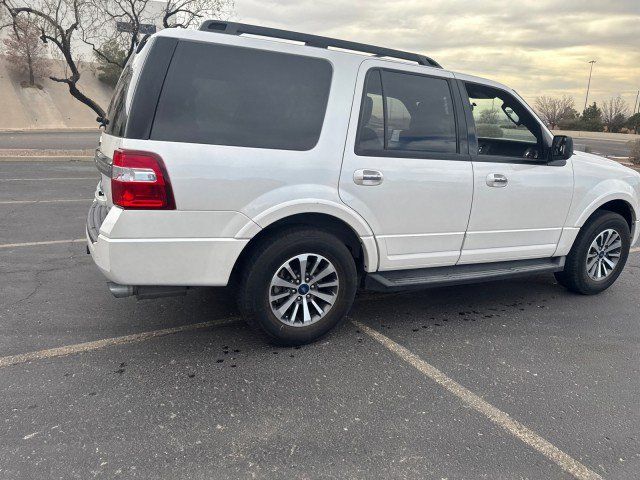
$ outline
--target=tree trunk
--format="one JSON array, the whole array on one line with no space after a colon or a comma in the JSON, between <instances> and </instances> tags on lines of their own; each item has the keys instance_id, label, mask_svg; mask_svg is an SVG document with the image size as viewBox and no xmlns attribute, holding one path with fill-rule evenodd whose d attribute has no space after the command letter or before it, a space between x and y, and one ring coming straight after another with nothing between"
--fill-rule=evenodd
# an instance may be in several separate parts
<instances>
[{"instance_id":1,"label":"tree trunk","mask_svg":"<svg viewBox=\"0 0 640 480\"><path fill-rule=\"evenodd\" d=\"M94 101L85 95L76 87L75 83L68 82L69 91L72 96L92 109L100 118L105 119L106 115L105 111Z\"/></svg>"},{"instance_id":2,"label":"tree trunk","mask_svg":"<svg viewBox=\"0 0 640 480\"><path fill-rule=\"evenodd\" d=\"M30 53L28 51L27 54L27 59L29 78L29 84L32 88L35 84L35 81L33 67L33 61Z\"/></svg>"}]
</instances>

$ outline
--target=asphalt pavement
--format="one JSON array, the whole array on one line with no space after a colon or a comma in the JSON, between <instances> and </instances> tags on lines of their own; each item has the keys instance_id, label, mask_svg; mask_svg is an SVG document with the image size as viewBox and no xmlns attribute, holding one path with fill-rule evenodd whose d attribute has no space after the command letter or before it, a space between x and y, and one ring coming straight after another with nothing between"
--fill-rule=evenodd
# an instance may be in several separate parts
<instances>
[{"instance_id":1,"label":"asphalt pavement","mask_svg":"<svg viewBox=\"0 0 640 480\"><path fill-rule=\"evenodd\" d=\"M141 301L113 298L83 245L85 218L98 176L90 162L2 162L0 172L0 479L67 478L278 478L539 479L590 478L635 479L640 471L640 336L639 307L640 252L633 253L619 281L605 293L591 297L572 295L556 284L553 275L400 294L359 294L348 321L319 342L299 348L275 348L241 322L228 289L193 289L184 297Z\"/></svg>"}]
</instances>

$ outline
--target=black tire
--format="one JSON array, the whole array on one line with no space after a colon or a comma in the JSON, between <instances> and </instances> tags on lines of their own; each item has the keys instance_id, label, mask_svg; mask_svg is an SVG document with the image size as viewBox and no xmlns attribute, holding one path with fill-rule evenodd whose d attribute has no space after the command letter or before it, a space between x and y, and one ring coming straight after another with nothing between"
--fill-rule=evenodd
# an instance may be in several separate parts
<instances>
[{"instance_id":1,"label":"black tire","mask_svg":"<svg viewBox=\"0 0 640 480\"><path fill-rule=\"evenodd\" d=\"M581 229L566 260L564 270L555 274L557 281L569 290L573 292L585 295L591 295L599 293L610 287L616 280L625 266L629 252L631 237L629 227L625 219L617 213L606 211L596 211ZM588 275L586 262L589 248L598 235L608 229L612 229L619 233L622 245L618 262L612 271L602 280L594 280Z\"/></svg>"},{"instance_id":2,"label":"black tire","mask_svg":"<svg viewBox=\"0 0 640 480\"><path fill-rule=\"evenodd\" d=\"M357 288L358 275L354 260L350 252L343 242L335 236L317 229L306 227L293 227L259 242L253 249L242 269L238 287L238 302L240 311L249 324L264 332L273 344L289 346L305 344L317 340L339 324L351 308ZM306 326L291 326L278 319L271 309L269 299L270 285L273 277L287 260L305 253L310 253L323 256L334 266L339 284L335 301L325 315L314 323Z\"/></svg>"}]
</instances>

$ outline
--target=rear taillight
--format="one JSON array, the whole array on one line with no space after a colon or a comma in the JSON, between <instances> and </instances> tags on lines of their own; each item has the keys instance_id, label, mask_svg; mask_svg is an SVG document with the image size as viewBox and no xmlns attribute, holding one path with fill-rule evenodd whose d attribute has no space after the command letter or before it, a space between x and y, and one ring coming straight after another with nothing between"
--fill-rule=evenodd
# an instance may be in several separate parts
<instances>
[{"instance_id":1,"label":"rear taillight","mask_svg":"<svg viewBox=\"0 0 640 480\"><path fill-rule=\"evenodd\" d=\"M119 149L114 152L111 179L111 189L113 203L125 209L175 209L175 204L170 182L162 159L154 153Z\"/></svg>"}]
</instances>

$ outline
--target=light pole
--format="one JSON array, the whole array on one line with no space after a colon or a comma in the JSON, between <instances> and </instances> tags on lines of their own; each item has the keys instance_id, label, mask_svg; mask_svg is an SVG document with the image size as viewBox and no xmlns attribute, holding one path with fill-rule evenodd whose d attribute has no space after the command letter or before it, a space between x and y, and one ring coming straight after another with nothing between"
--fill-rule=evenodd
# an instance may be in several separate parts
<instances>
[{"instance_id":1,"label":"light pole","mask_svg":"<svg viewBox=\"0 0 640 480\"><path fill-rule=\"evenodd\" d=\"M591 77L592 76L593 64L596 63L596 60L590 60L592 61L587 62L591 64L589 78L586 95L585 102L584 110L586 110L587 106L589 92Z\"/></svg>"},{"instance_id":2,"label":"light pole","mask_svg":"<svg viewBox=\"0 0 640 480\"><path fill-rule=\"evenodd\" d=\"M637 112L640 113L640 104L638 101L638 100L640 96L640 90L638 90L636 97L636 101L634 104L634 115L636 112L636 108L637 110ZM636 104L638 104L637 108L636 105Z\"/></svg>"}]
</instances>

